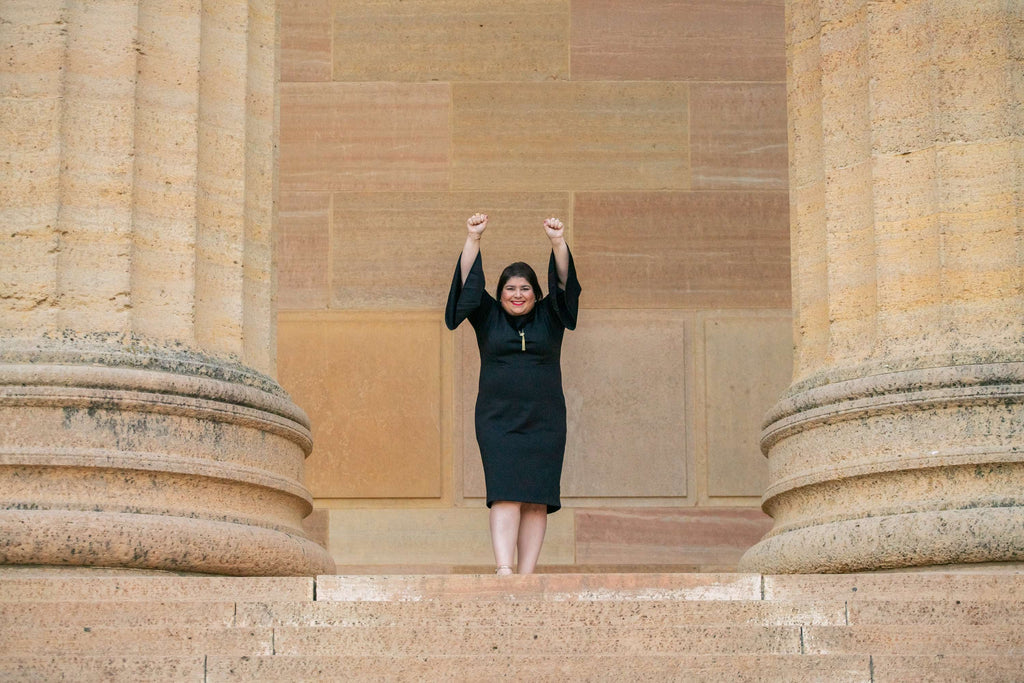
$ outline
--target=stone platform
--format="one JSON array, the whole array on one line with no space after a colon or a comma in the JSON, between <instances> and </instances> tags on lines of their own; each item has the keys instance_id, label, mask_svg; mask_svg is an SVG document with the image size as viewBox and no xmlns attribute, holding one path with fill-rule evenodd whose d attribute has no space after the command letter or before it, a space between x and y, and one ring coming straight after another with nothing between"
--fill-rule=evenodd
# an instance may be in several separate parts
<instances>
[{"instance_id":1,"label":"stone platform","mask_svg":"<svg viewBox=\"0 0 1024 683\"><path fill-rule=\"evenodd\" d=\"M253 578L91 573L65 574L25 570L0 573L0 681L495 681L499 680L564 681L676 680L697 681L1024 681L1024 570L1008 570L830 575L688 574L542 574L499 578L492 575L321 576L314 578Z\"/></svg>"}]
</instances>

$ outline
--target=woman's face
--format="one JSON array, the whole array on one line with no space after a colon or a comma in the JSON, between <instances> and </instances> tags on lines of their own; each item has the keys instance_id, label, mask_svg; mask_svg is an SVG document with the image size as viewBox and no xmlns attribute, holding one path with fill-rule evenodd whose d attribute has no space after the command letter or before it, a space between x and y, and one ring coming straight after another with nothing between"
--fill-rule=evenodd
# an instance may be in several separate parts
<instances>
[{"instance_id":1,"label":"woman's face","mask_svg":"<svg viewBox=\"0 0 1024 683\"><path fill-rule=\"evenodd\" d=\"M501 294L501 305L508 314L514 316L524 315L532 310L536 303L536 294L526 278L520 277L512 277L504 284Z\"/></svg>"}]
</instances>

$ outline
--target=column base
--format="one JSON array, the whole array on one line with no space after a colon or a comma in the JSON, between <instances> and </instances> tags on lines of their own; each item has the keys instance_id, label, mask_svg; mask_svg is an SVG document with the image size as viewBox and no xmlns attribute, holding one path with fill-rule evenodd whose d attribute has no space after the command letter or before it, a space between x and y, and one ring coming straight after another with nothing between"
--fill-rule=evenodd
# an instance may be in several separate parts
<instances>
[{"instance_id":1,"label":"column base","mask_svg":"<svg viewBox=\"0 0 1024 683\"><path fill-rule=\"evenodd\" d=\"M766 573L833 573L977 563L1024 562L1024 362L1005 362L906 370L829 383L792 393L776 407L762 436L762 448L769 456L769 484L762 507L774 520L774 528L742 557L741 569Z\"/></svg>"},{"instance_id":2,"label":"column base","mask_svg":"<svg viewBox=\"0 0 1024 683\"><path fill-rule=\"evenodd\" d=\"M334 564L327 551L307 537L301 521L312 510L312 497L301 484L304 460L312 447L307 418L274 381L245 367L189 352L128 348L101 342L88 346L65 343L32 349L0 348L0 458L0 565L34 565L124 568L232 575L313 575L334 572Z\"/></svg>"}]
</instances>

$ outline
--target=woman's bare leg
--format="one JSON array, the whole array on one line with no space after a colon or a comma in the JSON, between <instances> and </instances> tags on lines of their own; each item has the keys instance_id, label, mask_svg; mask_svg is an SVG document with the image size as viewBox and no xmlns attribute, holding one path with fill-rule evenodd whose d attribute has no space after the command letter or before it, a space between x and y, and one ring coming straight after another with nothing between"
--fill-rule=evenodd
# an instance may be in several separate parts
<instances>
[{"instance_id":1,"label":"woman's bare leg","mask_svg":"<svg viewBox=\"0 0 1024 683\"><path fill-rule=\"evenodd\" d=\"M544 504L524 503L521 507L517 542L519 562L518 567L518 574L530 574L534 572L545 536L547 520L547 506Z\"/></svg>"},{"instance_id":2,"label":"woman's bare leg","mask_svg":"<svg viewBox=\"0 0 1024 683\"><path fill-rule=\"evenodd\" d=\"M514 565L516 548L518 540L521 514L519 502L497 501L492 503L490 510L489 518L493 552L499 574L511 573L511 569ZM509 572L503 571L504 566L510 568Z\"/></svg>"}]
</instances>

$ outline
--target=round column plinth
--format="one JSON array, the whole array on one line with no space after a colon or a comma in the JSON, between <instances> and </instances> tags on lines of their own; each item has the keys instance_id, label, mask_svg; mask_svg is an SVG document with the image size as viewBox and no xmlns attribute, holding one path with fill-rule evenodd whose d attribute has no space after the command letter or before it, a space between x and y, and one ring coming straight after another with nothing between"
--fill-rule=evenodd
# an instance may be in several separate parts
<instances>
[{"instance_id":1,"label":"round column plinth","mask_svg":"<svg viewBox=\"0 0 1024 683\"><path fill-rule=\"evenodd\" d=\"M807 387L796 386L772 412L762 436L762 448L769 457L769 488L763 497L763 509L776 520L772 531L742 557L741 568L764 573L829 573L958 564L1024 561L1024 362L991 362L879 373L877 368L864 368L866 376Z\"/></svg>"},{"instance_id":2,"label":"round column plinth","mask_svg":"<svg viewBox=\"0 0 1024 683\"><path fill-rule=\"evenodd\" d=\"M125 353L73 351L22 353L5 349L0 364L0 496L0 564L111 567L237 575L310 575L334 572L334 564L326 550L305 536L301 524L312 508L312 499L301 483L304 460L312 448L307 418L275 382L246 368L187 353Z\"/></svg>"}]
</instances>

